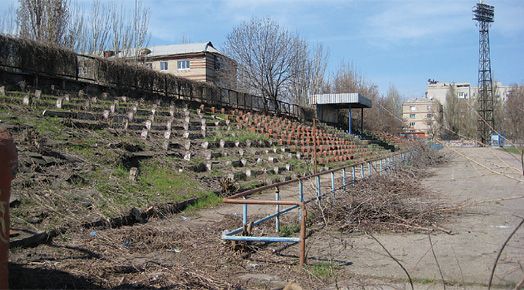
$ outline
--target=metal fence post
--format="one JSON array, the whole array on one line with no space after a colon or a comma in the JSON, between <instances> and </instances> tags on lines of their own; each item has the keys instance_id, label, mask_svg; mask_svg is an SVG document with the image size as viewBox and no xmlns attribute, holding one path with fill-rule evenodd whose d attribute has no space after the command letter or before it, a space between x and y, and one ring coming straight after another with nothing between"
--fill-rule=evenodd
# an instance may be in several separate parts
<instances>
[{"instance_id":1,"label":"metal fence post","mask_svg":"<svg viewBox=\"0 0 524 290\"><path fill-rule=\"evenodd\" d=\"M355 166L352 166L352 184L353 186L356 180L356 170Z\"/></svg>"},{"instance_id":2,"label":"metal fence post","mask_svg":"<svg viewBox=\"0 0 524 290\"><path fill-rule=\"evenodd\" d=\"M335 190L335 176L334 172L332 172L330 173L331 179L331 191L334 192Z\"/></svg>"},{"instance_id":3,"label":"metal fence post","mask_svg":"<svg viewBox=\"0 0 524 290\"><path fill-rule=\"evenodd\" d=\"M379 175L382 175L382 173L383 167L382 169L383 163L382 165L383 161L382 158L379 162Z\"/></svg>"},{"instance_id":4,"label":"metal fence post","mask_svg":"<svg viewBox=\"0 0 524 290\"><path fill-rule=\"evenodd\" d=\"M370 161L369 163L368 161L369 176L373 175L372 174L372 161Z\"/></svg>"},{"instance_id":5,"label":"metal fence post","mask_svg":"<svg viewBox=\"0 0 524 290\"><path fill-rule=\"evenodd\" d=\"M248 204L244 204L243 207L243 217L242 222L243 220L243 225L246 226L247 224L247 220L248 208ZM246 199L245 196L244 199Z\"/></svg>"},{"instance_id":6,"label":"metal fence post","mask_svg":"<svg viewBox=\"0 0 524 290\"><path fill-rule=\"evenodd\" d=\"M300 234L299 255L299 263L300 267L303 267L306 262L305 248L306 236L306 226L307 210L304 203L301 204L301 209L303 213L300 223Z\"/></svg>"},{"instance_id":7,"label":"metal fence post","mask_svg":"<svg viewBox=\"0 0 524 290\"><path fill-rule=\"evenodd\" d=\"M320 200L321 198L321 182L319 174L316 178L317 184L317 190L316 192L317 196L317 200Z\"/></svg>"},{"instance_id":8,"label":"metal fence post","mask_svg":"<svg viewBox=\"0 0 524 290\"><path fill-rule=\"evenodd\" d=\"M280 206L278 203L276 206L275 229L275 231L278 233L280 230ZM275 196L275 200L278 201L280 200L280 194L279 189L280 188L276 187Z\"/></svg>"},{"instance_id":9,"label":"metal fence post","mask_svg":"<svg viewBox=\"0 0 524 290\"><path fill-rule=\"evenodd\" d=\"M345 191L346 189L346 170L344 167L342 170L342 186Z\"/></svg>"},{"instance_id":10,"label":"metal fence post","mask_svg":"<svg viewBox=\"0 0 524 290\"><path fill-rule=\"evenodd\" d=\"M361 171L361 179L364 179L365 178L364 165L362 162L360 165L361 169L360 167Z\"/></svg>"},{"instance_id":11,"label":"metal fence post","mask_svg":"<svg viewBox=\"0 0 524 290\"><path fill-rule=\"evenodd\" d=\"M304 201L304 195L303 184L303 180L301 179L299 179L299 201L302 202ZM299 223L301 222L303 213L301 208L300 210L299 208Z\"/></svg>"},{"instance_id":12,"label":"metal fence post","mask_svg":"<svg viewBox=\"0 0 524 290\"><path fill-rule=\"evenodd\" d=\"M332 171L330 175L331 175L331 189L333 201L331 202L334 202L335 198L335 173Z\"/></svg>"}]
</instances>

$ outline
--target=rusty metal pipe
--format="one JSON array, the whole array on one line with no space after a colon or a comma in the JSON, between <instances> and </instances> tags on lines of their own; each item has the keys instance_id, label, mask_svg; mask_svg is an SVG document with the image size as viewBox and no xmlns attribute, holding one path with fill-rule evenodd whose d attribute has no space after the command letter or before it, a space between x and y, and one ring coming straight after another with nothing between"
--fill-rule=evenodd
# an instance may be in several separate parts
<instances>
[{"instance_id":1,"label":"rusty metal pipe","mask_svg":"<svg viewBox=\"0 0 524 290\"><path fill-rule=\"evenodd\" d=\"M223 200L224 203L237 204L247 204L268 205L301 205L301 202L295 201L290 201L282 200L278 201L272 200L266 200L240 199L233 199L227 198Z\"/></svg>"},{"instance_id":2,"label":"rusty metal pipe","mask_svg":"<svg viewBox=\"0 0 524 290\"><path fill-rule=\"evenodd\" d=\"M306 263L305 249L306 237L306 225L307 211L306 207L304 203L302 203L301 206L302 215L300 229L300 233L299 254L299 263L300 267L303 267Z\"/></svg>"}]
</instances>

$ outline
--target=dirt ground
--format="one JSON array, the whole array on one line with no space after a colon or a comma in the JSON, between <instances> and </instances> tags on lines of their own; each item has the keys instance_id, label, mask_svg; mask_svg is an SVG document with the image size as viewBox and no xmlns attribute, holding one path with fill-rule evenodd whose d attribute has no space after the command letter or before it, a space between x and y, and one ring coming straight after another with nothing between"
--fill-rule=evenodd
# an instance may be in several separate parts
<instances>
[{"instance_id":1,"label":"dirt ground","mask_svg":"<svg viewBox=\"0 0 524 290\"><path fill-rule=\"evenodd\" d=\"M467 204L462 213L445 226L452 231L451 235L442 232L432 234L433 248L446 282L460 289L485 289L497 254L504 241L524 215L524 179L520 165L520 160L515 156L492 148L447 148L447 152L453 156L451 162L440 167L431 169L432 176L422 181L424 185L439 194L443 201L454 204ZM333 242L330 248L331 253L327 252L325 245L326 236L312 238L308 242L310 249L310 258L332 254L338 259L351 264L346 267L349 273L378 278L406 279L405 274L370 237L350 237L333 234ZM421 289L442 289L441 278L427 235L421 234L384 234L376 236L393 255L401 261ZM510 288L524 278L524 229L521 228L507 245L498 264L493 283L502 289ZM350 249L340 246L343 242L351 245Z\"/></svg>"},{"instance_id":2,"label":"dirt ground","mask_svg":"<svg viewBox=\"0 0 524 290\"><path fill-rule=\"evenodd\" d=\"M308 266L303 269L298 267L297 246L274 245L234 251L219 238L223 230L235 228L241 224L241 208L237 205L221 205L215 208L180 214L150 221L146 224L114 229L75 231L55 239L52 243L29 249L14 249L10 255L11 282L12 288L68 288L135 289L179 288L186 289L255 288L266 289L281 288L292 280L306 289L346 288L385 289L410 289L406 276L397 264L370 237L360 234L345 234L324 229L312 231L307 241ZM432 175L421 182L437 194L442 201L451 204L464 204L464 210L443 226L453 233L435 232L431 234L433 248L448 289L484 289L488 282L493 263L500 247L524 214L524 180L520 169L520 161L513 155L491 148L450 148L445 150L452 160L443 166L429 169ZM417 289L442 289L443 285L427 234L375 234L384 245L405 267L413 279ZM521 228L507 245L498 264L494 282L498 288L509 289L524 277L524 229ZM273 209L252 208L250 218ZM283 198L296 193L293 189L282 189Z\"/></svg>"}]
</instances>

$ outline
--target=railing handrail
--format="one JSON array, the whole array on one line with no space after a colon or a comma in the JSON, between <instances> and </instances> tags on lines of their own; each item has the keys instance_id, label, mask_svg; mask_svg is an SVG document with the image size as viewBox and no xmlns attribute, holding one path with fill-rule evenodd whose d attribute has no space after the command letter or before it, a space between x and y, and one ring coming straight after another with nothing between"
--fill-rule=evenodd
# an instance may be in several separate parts
<instances>
[{"instance_id":1,"label":"railing handrail","mask_svg":"<svg viewBox=\"0 0 524 290\"><path fill-rule=\"evenodd\" d=\"M400 162L405 161L404 153L414 153L411 151L403 151L375 158L325 171L288 181L274 184L242 192L228 198L224 198L224 203L235 204L239 204L243 206L242 220L243 226L235 229L222 231L222 239L235 241L258 242L272 242L299 243L299 265L303 266L306 261L305 249L306 235L306 223L307 211L306 204L315 200L321 200L324 196L330 192L335 196L336 191L347 188L346 175L345 168L351 168L355 169L357 166L369 163L369 176L372 176L372 168L374 168L376 173L382 174L383 169L382 160L386 160L386 171L391 165L395 166L395 157L400 155ZM288 213L296 209L299 210L300 233L298 237L262 236L251 236L248 231L247 234L237 235L246 231L248 225L255 226L275 218L276 233L280 230L280 216ZM276 205L276 212L254 221L248 223L248 205ZM299 191L298 200L281 200L279 186L289 184L295 182L299 182ZM304 189L302 181L313 177L317 177L317 181L316 198L311 198L304 201ZM260 192L272 188L277 188L275 195L275 200L261 199L246 199L248 195ZM327 192L322 193L320 176L331 172L331 190ZM335 187L335 171L342 171L342 186ZM380 160L380 166L378 170L372 166L373 162ZM352 185L356 179L355 170L352 170ZM291 206L280 210L280 205L288 205ZM361 171L361 178L365 178L363 170ZM243 199L238 197L244 197Z\"/></svg>"},{"instance_id":2,"label":"railing handrail","mask_svg":"<svg viewBox=\"0 0 524 290\"><path fill-rule=\"evenodd\" d=\"M307 180L315 177L320 176L340 170L349 168L370 162L378 161L383 159L389 157L397 155L408 152L410 152L406 150L401 151L397 151L396 154L391 153L384 156L374 158L355 163L353 163L346 165L312 174L281 182L265 185L264 186L239 192L224 198L224 203L227 199L227 201L234 200L241 197L245 197L270 189L294 183Z\"/></svg>"}]
</instances>

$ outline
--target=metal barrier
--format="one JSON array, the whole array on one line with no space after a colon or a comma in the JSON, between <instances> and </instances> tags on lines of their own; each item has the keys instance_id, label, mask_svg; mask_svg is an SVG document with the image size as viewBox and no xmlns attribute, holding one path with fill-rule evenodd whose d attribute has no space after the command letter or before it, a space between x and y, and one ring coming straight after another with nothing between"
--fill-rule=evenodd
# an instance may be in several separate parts
<instances>
[{"instance_id":1,"label":"metal barrier","mask_svg":"<svg viewBox=\"0 0 524 290\"><path fill-rule=\"evenodd\" d=\"M329 170L296 179L264 186L262 187L238 193L223 199L224 203L242 205L242 227L230 230L225 230L222 234L222 239L234 241L259 242L264 242L299 243L299 260L300 266L305 264L306 221L307 215L306 204L312 201L320 201L326 194L331 194L334 200L336 191L343 189L355 184L355 181L377 174L381 175L386 171L395 168L401 163L413 158L414 151L407 151L390 155L384 158L368 160L363 162ZM247 227L251 228L275 218L275 232L280 232L280 217L285 214L289 213L296 209L298 210L298 218L300 225L299 237L263 236L251 236L247 231ZM248 205L270 205L275 206L275 213L266 216L260 219L248 223ZM282 186L294 184L298 186L297 191L296 200L281 200L280 189ZM315 197L304 201L304 183L309 180L314 180L316 187ZM270 200L248 199L251 195L265 191L270 189L276 189L275 194L275 200ZM322 192L322 176L330 175L330 190L326 192ZM342 186L336 187L336 176L338 172L340 175ZM360 177L357 177L356 170L358 166L360 169ZM283 208L280 206L288 206Z\"/></svg>"}]
</instances>

